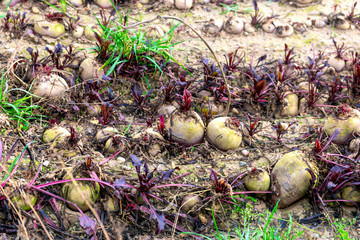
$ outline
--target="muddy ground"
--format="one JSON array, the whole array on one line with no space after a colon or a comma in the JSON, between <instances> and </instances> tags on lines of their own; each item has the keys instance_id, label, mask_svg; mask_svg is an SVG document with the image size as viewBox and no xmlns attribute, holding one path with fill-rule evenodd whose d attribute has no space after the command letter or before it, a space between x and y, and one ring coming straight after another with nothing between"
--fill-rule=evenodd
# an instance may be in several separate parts
<instances>
[{"instance_id":1,"label":"muddy ground","mask_svg":"<svg viewBox=\"0 0 360 240\"><path fill-rule=\"evenodd\" d=\"M260 116L261 130L251 144L246 136L238 149L225 152L218 150L206 141L191 147L186 147L165 141L162 153L152 157L146 152L147 146L133 140L133 136L144 131L147 117L155 116L156 107L146 111L136 111L133 99L129 93L133 80L117 76L119 80L114 88L119 105L114 111L114 127L124 134L126 146L123 151L96 170L101 179L111 183L124 177L134 185L137 178L128 153L130 152L147 161L150 168L162 171L178 167L175 175L190 173L176 183L194 184L200 188L174 188L153 192L166 199L167 203L155 203L158 210L167 214L172 221L177 221L176 214L180 213L179 206L183 197L192 192L205 199L213 192L209 169L214 169L220 177L231 181L240 174L255 168L261 168L270 172L277 161L286 153L296 149L311 152L316 138L315 129L323 126L330 112L326 108L306 109L294 116L284 117L274 117L272 107L254 104L249 98L234 97L240 102L231 105L229 115L247 123L246 115ZM239 48L239 53L244 53L244 66L266 54L267 60L275 66L278 58L284 58L284 44L295 49L296 66L303 66L317 50L326 51L325 60L335 53L333 39L356 52L359 46L359 28L354 23L346 30L335 28L329 23L320 28L302 25L304 31L297 31L289 37L282 37L275 33L268 33L261 29L252 28L239 34L229 34L224 29L214 34L204 31L203 25L211 19L227 19L235 12L224 13L227 8L213 3L203 5L196 2L191 9L181 10L157 0L146 3L126 3L119 3L119 12L128 14L129 24L151 19L157 16L177 16L200 31L221 62L225 62L224 55ZM49 117L33 122L28 129L19 131L17 123L5 118L0 124L4 149L3 154L8 153L13 143L20 137L24 142L36 141L30 147L36 166L43 165L36 183L41 184L61 179L71 167L83 165L91 157L95 165L113 154L105 153L103 145L94 140L97 132L104 127L95 116L91 116L85 107L86 99L82 94L66 102L59 99L44 99L37 103L45 109L38 112ZM30 84L17 68L13 64L23 57L29 59L28 47L41 49L40 56L46 56L45 46L52 48L59 42L64 46L71 44L76 49L81 49L78 55L79 61L90 56L95 56L90 48L96 46L92 35L75 36L69 30L57 38L41 35L32 30L37 21L45 19L45 15L59 11L44 2L27 0L8 8L12 12L27 12L28 25L21 39L4 30L0 30L0 65L9 80L9 87L26 89ZM180 234L167 225L163 233L156 235L156 222L142 209L131 211L122 199L116 212L107 211L106 216L100 214L106 212L105 202L115 193L108 189L101 191L99 199L86 214L94 219L94 211L98 211L107 235L99 225L97 237L103 239L193 239L188 235ZM33 224L39 216L34 213L16 212L10 203L12 220L4 214L0 215L1 223L7 226L16 225L17 235L4 231L4 239L42 239L47 238L78 239L91 238L78 223L79 213L68 208L62 202L57 201L65 220L59 228L44 227L50 232L48 236L39 223ZM295 2L259 1L259 8L264 17L273 17L283 22L307 23L327 16L335 10L348 15L353 5L353 1L324 0L304 6ZM316 211L313 202L309 201L310 192L302 199L276 213L276 217L288 219L290 213L294 221L299 223L301 219L318 216L315 220L294 227L306 231L301 239L333 239L337 232L330 226L323 211ZM169 53L186 68L192 69L198 79L202 79L202 58L210 58L213 63L213 57L204 43L187 27L180 25L175 31L173 42L181 42ZM48 120L55 118L60 121L61 126L74 128L82 142L81 151L72 156L63 156L42 139ZM27 153L12 180L2 192L9 196L33 178L36 171L32 166L32 161ZM95 15L99 17L101 8L94 3L85 3L80 7L67 6L66 11L70 16L81 17L79 26L96 28L97 23ZM215 231L211 219L211 208L213 203L207 203L203 215L195 222L179 219L179 225L189 232L200 232L211 237ZM225 234L229 228L234 239L238 239L233 230L238 227L242 217L240 213L232 213L227 209L218 209L216 213L218 225ZM338 203L334 207L325 206L331 218L351 219L358 216L357 208ZM238 5L237 15L250 23L253 6L252 1L236 1ZM251 195L260 201L254 202L248 199L248 203L254 206L254 213L262 213L273 206L268 197ZM273 126L275 121L295 124L283 135L283 141L276 141ZM247 87L250 83L244 83L237 73L228 79L232 91L236 92ZM358 239L358 221L352 227L346 228L351 238ZM338 73L328 68L326 75L331 79L334 75L343 76L350 74L347 68ZM344 153L347 147L331 144L328 151L334 153ZM45 203L43 208L53 221L60 224ZM359 101L351 96L351 101L343 101L358 109ZM160 87L155 75L151 80L151 86L156 89ZM322 163L318 166L325 176L328 167ZM60 194L60 186L53 186L50 192ZM168 22L157 21L151 25L168 26ZM200 107L202 98L197 94L194 102ZM4 0L0 10L0 15L6 14ZM254 226L263 226L264 222L254 219ZM10 101L24 95L11 94ZM138 83L146 92L145 81ZM21 152L22 146L14 149L17 154ZM61 8L57 1L51 1L53 5ZM300 69L297 76L300 80L303 76ZM107 15L111 9L102 9ZM14 161L14 153L9 161ZM79 91L85 91L80 85ZM40 200L43 195L37 193ZM246 190L240 186L239 191ZM345 56L350 59L350 54Z\"/></svg>"}]
</instances>

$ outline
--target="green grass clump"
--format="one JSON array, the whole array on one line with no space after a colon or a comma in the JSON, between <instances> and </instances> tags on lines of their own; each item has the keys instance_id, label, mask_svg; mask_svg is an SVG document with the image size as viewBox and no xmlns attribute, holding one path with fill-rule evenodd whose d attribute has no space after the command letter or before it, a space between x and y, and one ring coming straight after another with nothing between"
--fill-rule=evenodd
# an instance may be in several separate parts
<instances>
[{"instance_id":1,"label":"green grass clump","mask_svg":"<svg viewBox=\"0 0 360 240\"><path fill-rule=\"evenodd\" d=\"M266 213L262 214L258 214L253 212L253 208L250 204L246 204L245 208L237 208L233 211L240 213L242 222L239 223L239 227L232 230L228 228L228 233L226 234L223 233L218 229L215 218L214 214L212 211L213 220L216 233L213 238L211 238L201 234L187 232L186 234L191 234L195 235L200 236L208 240L229 240L234 239L232 236L236 235L236 239L243 240L261 239L266 240L293 240L298 238L302 236L304 232L297 229L293 228L293 223L294 223L290 214L288 220L275 218L274 215L277 211L277 203L271 212L267 211ZM281 221L287 222L287 226L282 230L279 226ZM260 219L265 219L263 226L258 226L253 223L258 223Z\"/></svg>"},{"instance_id":2,"label":"green grass clump","mask_svg":"<svg viewBox=\"0 0 360 240\"><path fill-rule=\"evenodd\" d=\"M97 18L98 23L102 31L101 37L95 33L98 42L96 47L92 49L97 53L100 62L104 63L103 67L108 67L107 76L113 73L118 74L125 74L129 77L145 79L146 71L150 70L163 72L162 71L161 65L165 64L171 60L177 62L171 55L171 50L173 50L175 45L179 44L181 42L172 43L174 31L178 25L173 25L167 33L155 39L150 39L146 37L146 31L142 31L142 26L140 25L137 30L123 28L129 24L127 23L128 16L124 16L117 12L118 17L118 21L110 20L111 16L107 19L103 16L101 20Z\"/></svg>"},{"instance_id":3,"label":"green grass clump","mask_svg":"<svg viewBox=\"0 0 360 240\"><path fill-rule=\"evenodd\" d=\"M33 121L42 119L47 117L43 115L35 114L34 110L38 109L42 109L41 107L32 103L31 95L23 89L9 89L8 80L5 76L4 70L2 72L0 86L0 112L6 114L9 119L14 120L17 124L17 129L21 131L22 130L27 130ZM12 95L10 99L10 91L21 91L25 92L25 96L17 98Z\"/></svg>"}]
</instances>

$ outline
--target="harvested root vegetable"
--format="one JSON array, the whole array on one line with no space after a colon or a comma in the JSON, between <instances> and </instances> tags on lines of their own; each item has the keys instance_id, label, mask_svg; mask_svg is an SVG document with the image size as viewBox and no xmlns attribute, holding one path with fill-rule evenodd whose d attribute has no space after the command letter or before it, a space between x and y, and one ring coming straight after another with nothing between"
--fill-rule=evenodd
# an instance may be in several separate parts
<instances>
[{"instance_id":1,"label":"harvested root vegetable","mask_svg":"<svg viewBox=\"0 0 360 240\"><path fill-rule=\"evenodd\" d=\"M345 187L342 191L341 194L342 199L354 202L355 203L360 203L360 187L356 185L352 186ZM350 206L354 206L355 204L348 202L344 202L346 205Z\"/></svg>"},{"instance_id":2,"label":"harvested root vegetable","mask_svg":"<svg viewBox=\"0 0 360 240\"><path fill-rule=\"evenodd\" d=\"M52 142L52 146L55 152L58 152L67 157L72 157L76 155L82 147L82 141L75 136L75 129L71 128L71 132L64 128L59 126L55 126L51 128L46 130L43 135L43 142L48 143Z\"/></svg>"},{"instance_id":3,"label":"harvested root vegetable","mask_svg":"<svg viewBox=\"0 0 360 240\"><path fill-rule=\"evenodd\" d=\"M126 148L126 142L125 138L121 135L115 135L111 137L106 141L104 149L105 151L110 153L112 154L118 151L124 151Z\"/></svg>"},{"instance_id":4,"label":"harvested root vegetable","mask_svg":"<svg viewBox=\"0 0 360 240\"><path fill-rule=\"evenodd\" d=\"M54 147L55 151L60 153L65 157L73 157L77 155L79 153L79 149L82 149L83 147L82 141L80 140L76 140L76 142L72 143L72 136L63 135L59 135L53 142L52 146Z\"/></svg>"},{"instance_id":5,"label":"harvested root vegetable","mask_svg":"<svg viewBox=\"0 0 360 240\"><path fill-rule=\"evenodd\" d=\"M314 20L313 21L313 25L317 28L323 28L327 26L328 20L326 17L322 17L318 18Z\"/></svg>"},{"instance_id":6,"label":"harvested root vegetable","mask_svg":"<svg viewBox=\"0 0 360 240\"><path fill-rule=\"evenodd\" d=\"M106 9L111 8L113 7L112 2L113 1L107 0L95 0L94 2L100 7Z\"/></svg>"},{"instance_id":7,"label":"harvested root vegetable","mask_svg":"<svg viewBox=\"0 0 360 240\"><path fill-rule=\"evenodd\" d=\"M191 8L193 4L193 0L175 0L174 3L176 8L183 10L188 9L190 9Z\"/></svg>"},{"instance_id":8,"label":"harvested root vegetable","mask_svg":"<svg viewBox=\"0 0 360 240\"><path fill-rule=\"evenodd\" d=\"M253 169L245 178L245 184L246 188L250 191L268 191L270 186L270 177L266 170L260 169Z\"/></svg>"},{"instance_id":9,"label":"harvested root vegetable","mask_svg":"<svg viewBox=\"0 0 360 240\"><path fill-rule=\"evenodd\" d=\"M340 57L332 55L329 59L327 63L328 63L330 67L333 67L336 71L337 72L341 72L345 67L345 60Z\"/></svg>"},{"instance_id":10,"label":"harvested root vegetable","mask_svg":"<svg viewBox=\"0 0 360 240\"><path fill-rule=\"evenodd\" d=\"M340 12L337 12L329 14L328 18L332 26L333 26L338 29L345 30L349 29L351 25L349 21L346 18L345 14L344 14Z\"/></svg>"},{"instance_id":11,"label":"harvested root vegetable","mask_svg":"<svg viewBox=\"0 0 360 240\"><path fill-rule=\"evenodd\" d=\"M52 22L42 20L37 22L34 25L34 32L42 36L46 36L54 38L56 38L60 36L65 33L65 26L61 23L54 21L50 21Z\"/></svg>"},{"instance_id":12,"label":"harvested root vegetable","mask_svg":"<svg viewBox=\"0 0 360 240\"><path fill-rule=\"evenodd\" d=\"M209 21L204 24L203 29L204 32L211 35L215 35L219 33L221 31L223 24L223 20L221 19L210 19Z\"/></svg>"},{"instance_id":13,"label":"harvested root vegetable","mask_svg":"<svg viewBox=\"0 0 360 240\"><path fill-rule=\"evenodd\" d=\"M157 112L159 115L170 116L172 112L173 112L180 106L175 102L170 103L172 104L164 104L160 106L157 110Z\"/></svg>"},{"instance_id":14,"label":"harvested root vegetable","mask_svg":"<svg viewBox=\"0 0 360 240\"><path fill-rule=\"evenodd\" d=\"M132 140L136 140L141 142L146 146L146 150L149 154L149 155L154 157L160 153L161 153L162 149L160 142L163 142L164 140L163 136L159 133L154 131L152 128L149 128L144 131L135 135Z\"/></svg>"},{"instance_id":15,"label":"harvested root vegetable","mask_svg":"<svg viewBox=\"0 0 360 240\"><path fill-rule=\"evenodd\" d=\"M275 30L275 25L274 25L272 20L266 22L262 25L262 29L266 32L269 33L273 33Z\"/></svg>"},{"instance_id":16,"label":"harvested root vegetable","mask_svg":"<svg viewBox=\"0 0 360 240\"><path fill-rule=\"evenodd\" d=\"M289 93L291 94L286 95L283 100L283 105L281 106L280 115L283 116L296 116L298 113L299 100L298 96L294 93Z\"/></svg>"},{"instance_id":17,"label":"harvested root vegetable","mask_svg":"<svg viewBox=\"0 0 360 240\"><path fill-rule=\"evenodd\" d=\"M95 137L95 141L99 143L101 143L105 142L111 137L115 135L119 131L115 128L111 127L107 127L98 131Z\"/></svg>"},{"instance_id":18,"label":"harvested root vegetable","mask_svg":"<svg viewBox=\"0 0 360 240\"><path fill-rule=\"evenodd\" d=\"M200 116L195 112L191 110L192 96L188 90L184 89L183 97L180 109L173 111L165 125L166 130L171 140L185 146L190 146L202 142L205 132L205 127L203 122Z\"/></svg>"},{"instance_id":19,"label":"harvested root vegetable","mask_svg":"<svg viewBox=\"0 0 360 240\"><path fill-rule=\"evenodd\" d=\"M85 58L80 65L81 77L84 81L88 80L101 79L104 74L105 74L103 70L101 69L101 65L96 62L95 59L89 58ZM92 33L94 36L93 32Z\"/></svg>"},{"instance_id":20,"label":"harvested root vegetable","mask_svg":"<svg viewBox=\"0 0 360 240\"><path fill-rule=\"evenodd\" d=\"M70 133L66 128L62 127L55 125L57 126L55 126L51 128L46 130L43 135L43 139L44 143L47 143L52 142L61 135L70 136Z\"/></svg>"},{"instance_id":21,"label":"harvested root vegetable","mask_svg":"<svg viewBox=\"0 0 360 240\"><path fill-rule=\"evenodd\" d=\"M87 109L87 113L91 116L99 116L97 115L101 114L102 108L101 110L101 105L95 104L94 105L88 106Z\"/></svg>"},{"instance_id":22,"label":"harvested root vegetable","mask_svg":"<svg viewBox=\"0 0 360 240\"><path fill-rule=\"evenodd\" d=\"M11 200L17 207L25 211L28 211L32 209L30 208L36 205L38 199L37 198L35 195L31 194L26 194L25 196L30 203L29 205L25 198L24 200L20 194L17 195L12 197Z\"/></svg>"},{"instance_id":23,"label":"harvested root vegetable","mask_svg":"<svg viewBox=\"0 0 360 240\"><path fill-rule=\"evenodd\" d=\"M243 31L244 27L244 23L242 19L237 17L229 17L224 23L224 28L226 32L233 34L239 34Z\"/></svg>"},{"instance_id":24,"label":"harvested root vegetable","mask_svg":"<svg viewBox=\"0 0 360 240\"><path fill-rule=\"evenodd\" d=\"M294 32L293 26L291 26L291 25L287 23L282 23L284 24L279 24L281 25L276 26L276 35L280 37L287 37L291 36Z\"/></svg>"},{"instance_id":25,"label":"harvested root vegetable","mask_svg":"<svg viewBox=\"0 0 360 240\"><path fill-rule=\"evenodd\" d=\"M169 119L166 123L166 128L168 132L171 136L171 140L185 146L190 146L202 142L203 138L204 138L205 128L204 124L200 116L195 112L191 110L184 112L179 110L175 110L171 115Z\"/></svg>"},{"instance_id":26,"label":"harvested root vegetable","mask_svg":"<svg viewBox=\"0 0 360 240\"><path fill-rule=\"evenodd\" d=\"M188 213L193 210L196 210L196 208L200 207L202 202L201 198L199 196L195 195L186 195L182 200L181 204L181 208L184 212Z\"/></svg>"},{"instance_id":27,"label":"harvested root vegetable","mask_svg":"<svg viewBox=\"0 0 360 240\"><path fill-rule=\"evenodd\" d=\"M161 27L157 25L153 25L149 26L146 32L146 37L148 38L152 38L152 39L156 38L160 38L160 37L164 36L165 33Z\"/></svg>"},{"instance_id":28,"label":"harvested root vegetable","mask_svg":"<svg viewBox=\"0 0 360 240\"><path fill-rule=\"evenodd\" d=\"M212 120L208 125L206 132L206 137L209 142L217 148L223 151L232 150L237 149L240 145L242 141L242 134L239 128L241 123L235 118L225 117L220 117Z\"/></svg>"},{"instance_id":29,"label":"harvested root vegetable","mask_svg":"<svg viewBox=\"0 0 360 240\"><path fill-rule=\"evenodd\" d=\"M304 197L306 193L310 186L311 175L308 170L310 169L317 177L318 171L314 163L310 162L305 154L300 151L294 151L284 155L276 164L272 172L272 176L273 182L272 189L276 193L271 195L271 200L274 205L279 201L278 207L283 208L287 207L296 201Z\"/></svg>"},{"instance_id":30,"label":"harvested root vegetable","mask_svg":"<svg viewBox=\"0 0 360 240\"><path fill-rule=\"evenodd\" d=\"M329 117L328 118L325 123L323 129L330 137L338 128L339 132L337 137L331 142L341 145L345 144L356 136L356 135L360 133L360 112L357 110L345 105L339 105L338 109L334 115Z\"/></svg>"},{"instance_id":31,"label":"harvested root vegetable","mask_svg":"<svg viewBox=\"0 0 360 240\"><path fill-rule=\"evenodd\" d=\"M63 78L56 74L39 74L33 81L33 85L30 91L33 94L39 97L44 97L44 98L48 97L52 98L59 97L63 96L65 92L69 89L69 87L67 83Z\"/></svg>"},{"instance_id":32,"label":"harvested root vegetable","mask_svg":"<svg viewBox=\"0 0 360 240\"><path fill-rule=\"evenodd\" d=\"M100 185L96 182L77 181L76 184L77 182L78 187L76 186L74 182L69 182L64 184L61 190L62 197L78 206L82 211L86 211L89 210L89 205L85 202L88 201L90 205L94 205L99 195L100 189ZM77 211L77 208L72 205L73 204L68 204L68 207L72 209L73 210ZM64 179L70 179L69 175ZM74 178L78 178L81 176L78 176Z\"/></svg>"},{"instance_id":33,"label":"harvested root vegetable","mask_svg":"<svg viewBox=\"0 0 360 240\"><path fill-rule=\"evenodd\" d=\"M104 207L106 211L111 213L118 212L120 209L119 203L118 199L111 197L109 197L104 203Z\"/></svg>"}]
</instances>

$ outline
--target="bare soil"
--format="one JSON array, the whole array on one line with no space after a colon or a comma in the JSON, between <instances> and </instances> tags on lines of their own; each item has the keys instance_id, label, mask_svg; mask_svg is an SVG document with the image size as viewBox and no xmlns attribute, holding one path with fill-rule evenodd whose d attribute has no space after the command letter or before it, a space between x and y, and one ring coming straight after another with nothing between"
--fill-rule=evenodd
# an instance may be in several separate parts
<instances>
[{"instance_id":1,"label":"bare soil","mask_svg":"<svg viewBox=\"0 0 360 240\"><path fill-rule=\"evenodd\" d=\"M190 173L180 181L200 186L196 193L203 198L207 197L212 187L209 169L214 169L222 179L234 179L240 174L252 168L261 168L271 172L272 168L282 155L294 149L311 151L315 137L313 130L324 125L327 115L325 110L307 111L294 117L284 119L271 117L266 110L245 102L231 106L229 116L238 118L243 123L247 122L246 114L258 115L263 126L251 145L245 140L237 150L225 152L220 151L206 142L187 148L172 144L168 145L163 152L155 157L150 157L141 146L132 142L131 138L137 133L143 132L146 126L131 125L125 136L131 147L102 166L101 171L102 180L110 182L126 176L134 185L137 178L128 153L132 152L148 162L150 168L165 171L172 168L180 167L176 174ZM4 146L4 153L8 153L13 143L20 137L24 142L38 141L30 146L37 165L42 161L44 165L38 179L38 184L58 180L65 174L65 170L78 165L90 157L97 163L112 155L103 152L103 146L94 141L95 133L103 127L95 117L88 115L81 102L64 102L52 100L38 103L45 109L44 113L50 118L57 118L65 128L74 127L83 144L82 152L70 158L65 158L54 151L51 145L43 143L42 137L47 119L33 124L28 130L19 132L15 122L10 121L10 126L0 124ZM201 32L221 62L225 62L224 55L240 47L239 52L245 52L245 63L265 55L276 64L278 58L284 58L284 43L295 49L296 64L300 66L308 62L308 56L313 57L313 49L326 51L328 58L334 50L332 38L355 51L359 48L359 30L354 26L347 30L339 30L328 25L323 28L309 27L302 33L297 32L289 37L282 38L273 33L266 33L261 29L236 35L227 33L223 30L214 35ZM8 33L0 30L0 68L7 72L11 87L26 88L9 68L20 56L28 58L27 47L42 49L41 56L45 56L44 46L53 46L58 43L66 46L70 44L81 51L78 57L93 56L90 48L95 46L95 42L84 37L76 39L68 31L59 38L45 37L32 33L20 39L16 39ZM131 213L120 200L120 210L100 216L110 239L193 239L188 235L180 234L167 226L162 234L156 235L156 222L143 212ZM224 19L234 13L221 14L227 8L212 4L198 4L187 10L179 10L151 0L150 4L120 4L120 12L129 12L129 23L150 19L159 15L177 16L200 31L205 22L211 19ZM285 22L304 22L309 18L313 19L330 14L336 4L338 11L349 14L354 1L324 0L306 7L297 7L287 2L259 1L259 9L265 17L273 16ZM279 218L289 219L289 213L295 222L319 215L316 221L293 226L297 229L305 229L304 239L333 239L337 233L329 224L323 212L317 212L309 199L310 194L285 209L280 209L275 216ZM200 62L204 57L214 60L209 50L201 40L192 33L190 29L181 24L173 40L180 43L171 54L186 67L199 71L203 68ZM35 224L37 217L34 213L22 213L22 220L11 220L5 211L0 216L0 224L17 226L16 236L3 231L3 239L45 239L49 238L38 222ZM59 201L59 207L66 221L60 229L46 227L54 239L84 239L89 237L78 223L79 213L71 210ZM121 81L115 90L121 103L114 113L116 116L123 115L128 123L132 121L144 123L149 115L136 113L129 91L132 82ZM155 203L158 210L172 216L173 222L182 198L195 190L185 188L172 188L154 192L165 199L167 203ZM28 1L9 8L11 12L27 12L29 20L29 28L47 14L57 10L40 1ZM95 15L99 16L100 9L95 3L88 3L82 7L67 7L67 14L80 17L82 26L96 25ZM228 228L236 240L234 228L239 226L242 217L240 213L232 213L225 209L216 211L219 228L227 234ZM28 155L17 171L5 192L10 193L29 180L34 174ZM189 231L199 231L211 237L215 230L211 221L211 214L208 203L204 221L198 221L201 226L194 226L189 222L179 218L180 225ZM350 219L359 215L356 208L337 203L333 208L326 206L330 216L339 218ZM280 143L274 138L275 132L271 125L275 120L287 123L296 122L293 128L286 133ZM267 197L259 197L251 195L260 201L254 202L248 199L246 201L254 206L254 213L262 213L267 209L273 209ZM241 1L236 15L250 21L252 12L247 13L253 6L251 1ZM104 204L111 194L108 190L103 190L94 208L104 214ZM234 78L229 80L232 91L247 85L239 78ZM347 229L350 238L359 239L358 219L355 225ZM331 144L329 151L343 152L342 147ZM122 132L126 130L127 125L118 124L114 126ZM98 230L98 239L106 239L103 230ZM354 100L351 107L358 108L359 101ZM59 195L60 187L57 186L51 190ZM17 217L14 208L10 206L12 216ZM16 147L15 152L20 153L23 147ZM87 215L94 218L94 213L88 210ZM0 9L0 15L5 13L3 4ZM81 107L80 111L73 110L75 105ZM302 137L309 132L313 134L308 137ZM264 222L254 222L262 227ZM56 6L61 7L57 1L53 1ZM167 25L158 21L159 25Z\"/></svg>"}]
</instances>

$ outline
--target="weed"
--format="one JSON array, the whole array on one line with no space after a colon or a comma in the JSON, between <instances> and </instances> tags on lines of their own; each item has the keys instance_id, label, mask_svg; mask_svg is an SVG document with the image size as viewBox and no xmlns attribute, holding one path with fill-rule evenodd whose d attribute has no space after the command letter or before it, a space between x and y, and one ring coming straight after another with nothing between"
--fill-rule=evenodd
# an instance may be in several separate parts
<instances>
[{"instance_id":1,"label":"weed","mask_svg":"<svg viewBox=\"0 0 360 240\"><path fill-rule=\"evenodd\" d=\"M166 62L170 60L175 60L168 53L177 43L171 43L174 31L177 26L173 26L165 35L160 37L157 39L149 39L145 37L145 33L141 31L141 27L136 31L122 28L127 25L127 16L124 17L119 14L118 24L102 15L102 20L96 19L103 32L102 36L95 34L98 44L94 49L104 66L110 66L107 75L114 73L122 75L138 80L145 78L146 71L151 70L152 72L157 71L163 73L158 59L162 59Z\"/></svg>"},{"instance_id":2,"label":"weed","mask_svg":"<svg viewBox=\"0 0 360 240\"><path fill-rule=\"evenodd\" d=\"M336 229L336 232L335 239L348 240L354 240L354 238L351 238L349 235L348 231L345 229L350 228L355 224L356 218L353 219L342 219L332 223L332 227L333 225Z\"/></svg>"},{"instance_id":3,"label":"weed","mask_svg":"<svg viewBox=\"0 0 360 240\"><path fill-rule=\"evenodd\" d=\"M246 204L245 208L241 208L241 216L242 222L240 226L234 229L236 235L236 239L243 240L261 239L268 240L273 240L277 239L286 240L294 240L302 237L304 232L293 228L293 221L291 216L289 213L289 220L275 218L274 216L277 211L277 204L270 213L267 209L266 213L258 214L253 212L253 208L250 204ZM230 240L234 237L229 235L230 229L228 229L228 234L221 232L216 222L215 216L212 210L212 217L214 226L216 233L213 234L215 238L211 238L201 234L188 232L184 233L202 237L208 240L216 239L221 240ZM254 226L254 222L258 221L264 217L265 223L265 227ZM281 229L280 227L276 225L281 225Z\"/></svg>"},{"instance_id":4,"label":"weed","mask_svg":"<svg viewBox=\"0 0 360 240\"><path fill-rule=\"evenodd\" d=\"M42 109L41 107L32 103L32 99L29 93L21 89L7 89L9 88L8 84L8 80L3 71L2 73L0 85L0 107L1 111L7 115L8 117L16 122L18 130L27 130L31 125L33 121L39 120L43 118L47 118L46 116L38 114L34 114L34 111ZM17 90L25 92L26 96L17 95L18 99L12 100L10 92L13 91L17 91Z\"/></svg>"},{"instance_id":5,"label":"weed","mask_svg":"<svg viewBox=\"0 0 360 240\"><path fill-rule=\"evenodd\" d=\"M240 8L240 6L236 3L230 6L229 5L229 4L220 3L220 5L226 8L226 10L220 13L220 15L224 15L230 12L234 12L235 16L237 15L237 12Z\"/></svg>"}]
</instances>

